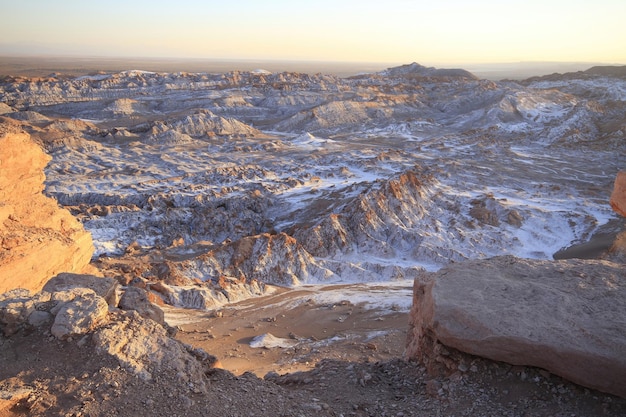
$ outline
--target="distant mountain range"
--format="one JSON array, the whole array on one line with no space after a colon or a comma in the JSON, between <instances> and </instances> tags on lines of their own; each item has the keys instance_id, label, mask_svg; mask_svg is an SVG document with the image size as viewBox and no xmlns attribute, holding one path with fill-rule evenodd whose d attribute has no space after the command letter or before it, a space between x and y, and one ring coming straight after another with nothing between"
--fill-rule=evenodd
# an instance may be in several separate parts
<instances>
[{"instance_id":1,"label":"distant mountain range","mask_svg":"<svg viewBox=\"0 0 626 417\"><path fill-rule=\"evenodd\" d=\"M399 66L397 63L357 62L286 61L272 60L230 60L206 59L135 58L85 57L42 56L0 56L0 75L46 76L52 73L61 73L74 76L84 75L101 71L110 72L118 72L132 68L163 72L226 72L234 70L251 71L262 69L274 72L288 71L331 74L343 77L364 73L378 72L387 67ZM583 71L596 66L604 66L608 63L593 62L522 62L444 65L464 69L479 77L492 80L511 79L518 80L555 73Z\"/></svg>"}]
</instances>

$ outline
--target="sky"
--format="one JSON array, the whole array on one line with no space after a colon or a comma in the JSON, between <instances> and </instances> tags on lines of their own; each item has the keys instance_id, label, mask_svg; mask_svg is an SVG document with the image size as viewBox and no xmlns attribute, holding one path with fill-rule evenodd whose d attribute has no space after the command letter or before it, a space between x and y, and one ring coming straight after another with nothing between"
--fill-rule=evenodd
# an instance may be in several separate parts
<instances>
[{"instance_id":1,"label":"sky","mask_svg":"<svg viewBox=\"0 0 626 417\"><path fill-rule=\"evenodd\" d=\"M626 64L626 0L427 0L318 0L312 1L284 0L106 0L0 0L0 55L38 55L142 57L361 62L444 64L526 62L593 62Z\"/></svg>"}]
</instances>

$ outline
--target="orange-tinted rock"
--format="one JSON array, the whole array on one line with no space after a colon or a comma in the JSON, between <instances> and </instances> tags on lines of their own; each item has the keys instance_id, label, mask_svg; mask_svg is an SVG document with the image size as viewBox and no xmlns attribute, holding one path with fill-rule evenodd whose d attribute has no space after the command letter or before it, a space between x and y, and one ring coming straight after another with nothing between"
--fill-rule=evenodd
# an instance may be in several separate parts
<instances>
[{"instance_id":1,"label":"orange-tinted rock","mask_svg":"<svg viewBox=\"0 0 626 417\"><path fill-rule=\"evenodd\" d=\"M19 131L14 127L3 126L0 130L0 293L16 288L25 288L35 292L40 290L47 280L61 272L87 272L91 270L89 263L94 250L91 236L73 216L66 210L59 208L55 200L42 195L45 177L43 171L50 158L42 149L31 140L28 134Z\"/></svg>"},{"instance_id":2,"label":"orange-tinted rock","mask_svg":"<svg viewBox=\"0 0 626 417\"><path fill-rule=\"evenodd\" d=\"M616 177L612 194L610 198L610 204L614 211L621 215L626 217L626 171L622 171L617 174L617 177Z\"/></svg>"}]
</instances>

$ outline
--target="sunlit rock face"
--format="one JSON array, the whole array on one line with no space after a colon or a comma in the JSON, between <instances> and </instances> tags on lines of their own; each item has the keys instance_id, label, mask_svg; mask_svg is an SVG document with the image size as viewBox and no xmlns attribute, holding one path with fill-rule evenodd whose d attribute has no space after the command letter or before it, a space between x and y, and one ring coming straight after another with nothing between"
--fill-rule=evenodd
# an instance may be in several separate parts
<instances>
[{"instance_id":1,"label":"sunlit rock face","mask_svg":"<svg viewBox=\"0 0 626 417\"><path fill-rule=\"evenodd\" d=\"M43 150L30 139L29 135L4 124L0 136L0 293L16 288L38 291L48 279L60 272L80 272L89 270L89 263L94 250L90 233L84 230L82 226L67 210L59 208L56 201L42 194L45 179L44 169L50 158Z\"/></svg>"}]
</instances>

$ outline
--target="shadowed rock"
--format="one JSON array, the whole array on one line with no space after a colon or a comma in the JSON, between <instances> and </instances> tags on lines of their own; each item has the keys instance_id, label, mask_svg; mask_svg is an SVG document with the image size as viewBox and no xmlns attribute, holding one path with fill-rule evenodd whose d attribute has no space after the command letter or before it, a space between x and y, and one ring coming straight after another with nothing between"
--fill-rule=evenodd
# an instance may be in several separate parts
<instances>
[{"instance_id":1,"label":"shadowed rock","mask_svg":"<svg viewBox=\"0 0 626 417\"><path fill-rule=\"evenodd\" d=\"M204 372L216 362L215 358L201 351L194 351L190 348L169 337L165 329L154 321L143 318L135 311L128 312L117 312L113 314L113 319L109 325L101 328L93 333L93 341L97 352L110 355L116 358L122 366L144 380L150 380L161 372L173 372L180 378L181 382L195 386L199 393L206 390Z\"/></svg>"},{"instance_id":2,"label":"shadowed rock","mask_svg":"<svg viewBox=\"0 0 626 417\"><path fill-rule=\"evenodd\" d=\"M136 310L142 317L151 319L162 325L165 325L164 312L160 307L151 303L148 298L148 294L144 289L136 287L128 287L122 296L119 305L122 310Z\"/></svg>"}]
</instances>

